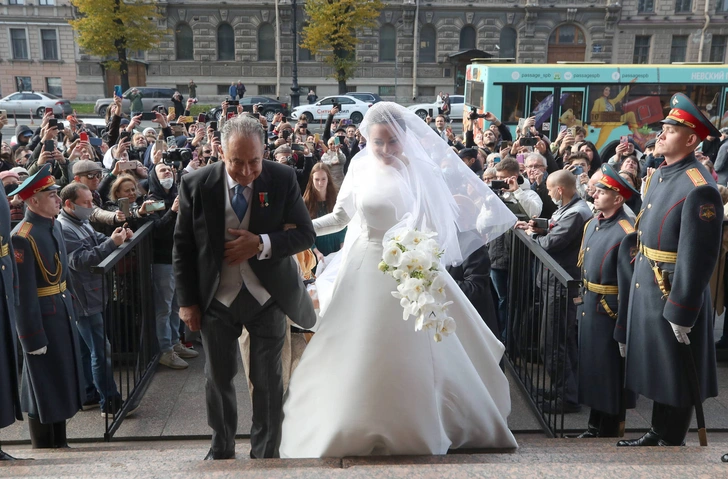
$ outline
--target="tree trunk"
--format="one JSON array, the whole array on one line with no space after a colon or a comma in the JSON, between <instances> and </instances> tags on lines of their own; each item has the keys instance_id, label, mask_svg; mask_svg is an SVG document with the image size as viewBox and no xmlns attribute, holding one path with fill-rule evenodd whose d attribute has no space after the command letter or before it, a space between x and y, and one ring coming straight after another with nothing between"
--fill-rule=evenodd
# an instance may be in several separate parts
<instances>
[{"instance_id":1,"label":"tree trunk","mask_svg":"<svg viewBox=\"0 0 728 479\"><path fill-rule=\"evenodd\" d=\"M341 96L342 95L347 93L347 86L346 79L340 79L338 82L338 92ZM340 70L338 73L339 78L344 78L344 72Z\"/></svg>"},{"instance_id":2,"label":"tree trunk","mask_svg":"<svg viewBox=\"0 0 728 479\"><path fill-rule=\"evenodd\" d=\"M126 48L120 47L122 48L117 47L117 52L119 64L119 69L122 92L126 91L130 88L129 79L128 62L126 54ZM123 41L120 42L123 46Z\"/></svg>"}]
</instances>

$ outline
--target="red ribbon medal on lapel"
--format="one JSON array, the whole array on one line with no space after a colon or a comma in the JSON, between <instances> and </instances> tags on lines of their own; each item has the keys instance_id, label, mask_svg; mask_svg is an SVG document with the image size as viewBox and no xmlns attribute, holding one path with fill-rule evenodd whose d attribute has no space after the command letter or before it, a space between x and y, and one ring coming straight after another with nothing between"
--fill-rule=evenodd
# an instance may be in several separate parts
<instances>
[{"instance_id":1,"label":"red ribbon medal on lapel","mask_svg":"<svg viewBox=\"0 0 728 479\"><path fill-rule=\"evenodd\" d=\"M269 206L268 199L268 193L266 192L260 192L259 195L259 199L261 207L265 207Z\"/></svg>"}]
</instances>

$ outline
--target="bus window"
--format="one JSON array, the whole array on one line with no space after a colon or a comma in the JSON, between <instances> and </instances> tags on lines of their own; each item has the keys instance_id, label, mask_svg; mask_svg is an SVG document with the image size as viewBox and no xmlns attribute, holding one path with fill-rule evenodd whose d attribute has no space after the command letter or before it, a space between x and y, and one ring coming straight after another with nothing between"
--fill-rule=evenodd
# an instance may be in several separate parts
<instances>
[{"instance_id":1,"label":"bus window","mask_svg":"<svg viewBox=\"0 0 728 479\"><path fill-rule=\"evenodd\" d=\"M720 105L720 98L722 87L719 85L692 85L691 99L705 116L717 127L720 128L720 120L721 116Z\"/></svg>"},{"instance_id":2,"label":"bus window","mask_svg":"<svg viewBox=\"0 0 728 479\"><path fill-rule=\"evenodd\" d=\"M503 92L502 111L500 117L503 122L512 123L517 123L519 118L524 117L525 89L525 85L517 84L507 84L503 86Z\"/></svg>"},{"instance_id":3,"label":"bus window","mask_svg":"<svg viewBox=\"0 0 728 479\"><path fill-rule=\"evenodd\" d=\"M542 128L543 123L550 123L553 111L554 111L554 89L550 87L529 87L529 102L530 108L527 116L531 116L535 117L535 128L538 129Z\"/></svg>"},{"instance_id":4,"label":"bus window","mask_svg":"<svg viewBox=\"0 0 728 479\"><path fill-rule=\"evenodd\" d=\"M582 117L584 94L584 88L561 88L561 108L559 112L559 124L569 127L582 126L584 122Z\"/></svg>"},{"instance_id":5,"label":"bus window","mask_svg":"<svg viewBox=\"0 0 728 479\"><path fill-rule=\"evenodd\" d=\"M720 123L720 128L727 127L728 127L728 88L726 88L725 95L725 100L724 107L722 111L722 115Z\"/></svg>"}]
</instances>

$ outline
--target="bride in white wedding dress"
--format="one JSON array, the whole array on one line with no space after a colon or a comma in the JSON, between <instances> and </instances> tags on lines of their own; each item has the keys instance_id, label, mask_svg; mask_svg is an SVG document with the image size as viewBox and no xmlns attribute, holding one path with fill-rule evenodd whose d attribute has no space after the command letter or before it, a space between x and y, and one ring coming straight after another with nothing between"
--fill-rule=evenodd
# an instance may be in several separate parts
<instances>
[{"instance_id":1,"label":"bride in white wedding dress","mask_svg":"<svg viewBox=\"0 0 728 479\"><path fill-rule=\"evenodd\" d=\"M395 279L379 271L384 239L396 228L406 227L438 232L437 240L444 251L443 265L460 262L471 252L511 227L516 219L423 121L395 103L379 102L370 109L359 128L368 146L352 160L333 213L313 221L317 234L327 234L349 227L338 267L330 265L324 275L336 275L328 291L319 290L323 310L315 333L290 381L285 403L280 457L338 457L364 455L446 454L450 448L517 448L517 443L506 425L510 406L509 385L498 365L504 349L452 278L444 272L450 316L455 319L457 331L436 343L430 331L414 332L414 318L403 322L400 302L390 294L398 288ZM464 196L475 208L457 208Z\"/></svg>"}]
</instances>

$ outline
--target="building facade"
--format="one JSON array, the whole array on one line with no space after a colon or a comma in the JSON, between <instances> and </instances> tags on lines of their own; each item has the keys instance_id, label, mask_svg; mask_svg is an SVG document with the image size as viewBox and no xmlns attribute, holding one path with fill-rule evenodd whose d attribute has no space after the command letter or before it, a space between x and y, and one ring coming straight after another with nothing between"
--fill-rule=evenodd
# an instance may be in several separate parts
<instances>
[{"instance_id":1,"label":"building facade","mask_svg":"<svg viewBox=\"0 0 728 479\"><path fill-rule=\"evenodd\" d=\"M360 32L356 55L358 66L355 76L346 83L350 90L373 92L402 103L430 99L440 90L456 93L462 90L464 65L478 55L514 59L521 63L541 63L561 61L581 61L615 63L657 63L711 61L724 62L728 40L728 0L509 0L387 0L375 27ZM294 53L298 59L298 81L304 98L310 87L321 97L339 92L330 68L305 48L294 48L292 0L280 0L278 16L273 1L247 0L224 2L217 0L157 0L162 18L157 26L169 32L156 50L129 53L146 66L146 85L176 87L184 93L191 78L198 84L197 94L201 101L216 101L224 97L231 82L244 81L248 94L261 94L289 100ZM64 21L74 13L66 0L0 0L0 67L0 84L4 95L14 91L15 77L30 77L33 88L46 88L48 79L60 78L64 97L89 101L111 94L100 59L81 54L73 44L71 28ZM52 28L57 32L58 60L46 59L43 51ZM303 9L305 0L297 1L297 40L307 21ZM25 31L28 59L17 56L21 29ZM280 45L281 75L277 75L276 44Z\"/></svg>"},{"instance_id":2,"label":"building facade","mask_svg":"<svg viewBox=\"0 0 728 479\"><path fill-rule=\"evenodd\" d=\"M73 30L67 22L72 16L72 8L67 0L0 0L0 97L4 97L20 89L44 91L60 96L73 99L78 96L76 81L76 49Z\"/></svg>"}]
</instances>

